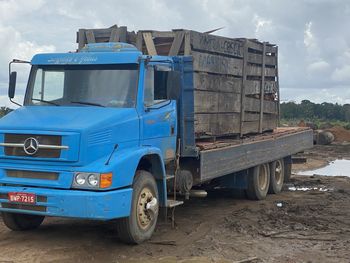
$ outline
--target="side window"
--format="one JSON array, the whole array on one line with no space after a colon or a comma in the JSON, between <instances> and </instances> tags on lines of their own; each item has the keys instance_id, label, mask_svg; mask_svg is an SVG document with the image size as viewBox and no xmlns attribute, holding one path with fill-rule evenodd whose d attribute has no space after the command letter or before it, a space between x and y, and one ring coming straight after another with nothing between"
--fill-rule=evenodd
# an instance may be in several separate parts
<instances>
[{"instance_id":1,"label":"side window","mask_svg":"<svg viewBox=\"0 0 350 263\"><path fill-rule=\"evenodd\" d=\"M166 71L159 71L154 69L154 67L148 67L146 70L145 78L144 95L144 102L146 106L150 106L156 104L165 100L167 100L167 80L168 72Z\"/></svg>"},{"instance_id":2,"label":"side window","mask_svg":"<svg viewBox=\"0 0 350 263\"><path fill-rule=\"evenodd\" d=\"M50 71L43 71L42 69L38 69L36 75L35 84L33 92L33 98L35 99L39 99L49 101L51 101L63 98L64 90L64 72Z\"/></svg>"},{"instance_id":3,"label":"side window","mask_svg":"<svg viewBox=\"0 0 350 263\"><path fill-rule=\"evenodd\" d=\"M144 105L146 106L150 106L154 104L154 68L152 67L147 67L145 74L144 87Z\"/></svg>"}]
</instances>

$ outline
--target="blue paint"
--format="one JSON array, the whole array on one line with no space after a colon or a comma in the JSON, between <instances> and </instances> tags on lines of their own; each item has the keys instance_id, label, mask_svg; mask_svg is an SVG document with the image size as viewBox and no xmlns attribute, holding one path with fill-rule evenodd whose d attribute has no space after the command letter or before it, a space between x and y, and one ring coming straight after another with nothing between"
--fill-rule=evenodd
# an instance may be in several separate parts
<instances>
[{"instance_id":1,"label":"blue paint","mask_svg":"<svg viewBox=\"0 0 350 263\"><path fill-rule=\"evenodd\" d=\"M47 203L37 203L47 207L47 212L7 209L0 207L0 211L9 211L54 216L84 218L106 220L129 216L132 197L132 185L137 167L141 159L147 155L157 156L161 164L160 169L162 176L157 178L157 182L161 205L165 206L167 199L166 192L165 165L166 161L173 160L176 150L176 143L178 134L177 105L175 100L162 102L159 108L149 109L145 107L143 98L145 77L146 63L155 65L160 64L183 69L179 60L174 64L173 58L164 56L144 56L131 45L123 43L90 44L80 53L71 53L39 54L34 56L31 62L33 66L48 65L96 65L119 64L138 64L139 73L136 106L132 108L99 107L86 105L52 106L26 105L14 111L0 120L0 142L4 142L5 134L57 135L62 136L62 144L70 149L62 149L60 158L51 158L27 156L9 156L5 154L4 147L0 145L0 193L5 194L9 192L27 192L48 197ZM113 173L112 185L107 189L84 190L72 189L72 184L75 172L82 172ZM31 179L8 177L6 170L18 170L44 172L54 172L58 174L58 180ZM110 156L110 162L105 165ZM0 202L9 202L5 199ZM16 187L3 185L16 185Z\"/></svg>"},{"instance_id":2,"label":"blue paint","mask_svg":"<svg viewBox=\"0 0 350 263\"><path fill-rule=\"evenodd\" d=\"M104 220L108 220L120 217L125 217L129 215L130 211L132 195L132 189L130 188L105 192L82 191L78 190L62 190L38 188L20 187L0 186L0 192L6 194L9 192L17 192L34 193L38 196L47 196L47 202L37 202L37 206L46 206L48 211L44 212L1 208L0 211L7 211L43 215L48 216L67 217L91 219ZM0 202L8 203L8 200L4 199L0 199Z\"/></svg>"}]
</instances>

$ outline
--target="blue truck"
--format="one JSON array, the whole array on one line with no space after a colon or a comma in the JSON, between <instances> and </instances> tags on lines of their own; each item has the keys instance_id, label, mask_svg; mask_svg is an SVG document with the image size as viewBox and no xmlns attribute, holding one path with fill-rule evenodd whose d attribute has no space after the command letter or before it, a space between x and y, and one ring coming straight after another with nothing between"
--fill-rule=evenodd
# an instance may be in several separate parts
<instances>
[{"instance_id":1,"label":"blue truck","mask_svg":"<svg viewBox=\"0 0 350 263\"><path fill-rule=\"evenodd\" d=\"M0 120L0 211L5 225L12 230L30 230L39 227L45 217L63 217L111 221L117 228L121 240L128 243L140 243L151 238L160 214L181 204L188 198L193 188L206 190L214 188L245 189L248 197L257 200L264 199L268 193L279 193L285 178L290 176L291 155L312 147L312 131L304 128L275 128L269 131L226 136L197 133L195 103L194 66L196 62L194 56L183 55L169 56L144 54L132 44L123 42L107 42L103 43L87 43L77 52L35 55L30 62L31 68L23 105ZM10 68L9 99L14 100L17 73Z\"/></svg>"}]
</instances>

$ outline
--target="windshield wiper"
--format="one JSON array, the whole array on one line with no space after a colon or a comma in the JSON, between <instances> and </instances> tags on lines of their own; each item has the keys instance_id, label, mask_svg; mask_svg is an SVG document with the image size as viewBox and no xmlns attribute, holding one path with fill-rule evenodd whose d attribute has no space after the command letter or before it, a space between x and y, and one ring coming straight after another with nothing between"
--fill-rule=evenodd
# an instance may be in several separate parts
<instances>
[{"instance_id":1,"label":"windshield wiper","mask_svg":"<svg viewBox=\"0 0 350 263\"><path fill-rule=\"evenodd\" d=\"M61 106L59 104L49 101L41 99L31 98L32 101L37 101L46 103L51 104L57 106Z\"/></svg>"},{"instance_id":2,"label":"windshield wiper","mask_svg":"<svg viewBox=\"0 0 350 263\"><path fill-rule=\"evenodd\" d=\"M78 104L89 105L102 107L106 107L105 106L100 104L91 102L79 101L70 101L70 103L74 103Z\"/></svg>"}]
</instances>

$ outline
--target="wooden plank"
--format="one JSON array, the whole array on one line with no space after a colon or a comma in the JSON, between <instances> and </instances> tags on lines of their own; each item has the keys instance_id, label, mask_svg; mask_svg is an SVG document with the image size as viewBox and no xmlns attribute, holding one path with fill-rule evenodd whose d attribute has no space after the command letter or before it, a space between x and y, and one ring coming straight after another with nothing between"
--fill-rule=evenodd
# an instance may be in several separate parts
<instances>
[{"instance_id":1,"label":"wooden plank","mask_svg":"<svg viewBox=\"0 0 350 263\"><path fill-rule=\"evenodd\" d=\"M222 37L204 33L200 33L195 31L190 31L190 37L191 45L193 50L207 51L232 56L243 58L243 43L241 39L235 39Z\"/></svg>"},{"instance_id":2,"label":"wooden plank","mask_svg":"<svg viewBox=\"0 0 350 263\"><path fill-rule=\"evenodd\" d=\"M240 123L240 137L242 137L244 133L243 126L244 117L245 111L245 101L246 99L245 90L247 79L247 62L248 46L248 42L249 41L245 40L244 45L244 52L243 63L242 68L243 66L242 72L242 76L241 103Z\"/></svg>"},{"instance_id":3,"label":"wooden plank","mask_svg":"<svg viewBox=\"0 0 350 263\"><path fill-rule=\"evenodd\" d=\"M241 91L242 79L231 76L225 75L216 75L200 72L196 72L193 75L194 90L209 90L221 92L230 92L238 94L240 94Z\"/></svg>"},{"instance_id":4,"label":"wooden plank","mask_svg":"<svg viewBox=\"0 0 350 263\"><path fill-rule=\"evenodd\" d=\"M109 37L109 42L118 42L120 38L119 32L118 28L114 28L111 30L110 39Z\"/></svg>"},{"instance_id":5,"label":"wooden plank","mask_svg":"<svg viewBox=\"0 0 350 263\"><path fill-rule=\"evenodd\" d=\"M266 48L266 53L270 53L275 55L275 57L278 52L278 47L274 45L267 45Z\"/></svg>"},{"instance_id":6,"label":"wooden plank","mask_svg":"<svg viewBox=\"0 0 350 263\"><path fill-rule=\"evenodd\" d=\"M126 42L127 40L127 28L126 26L122 26L118 28L119 34L119 41L122 42Z\"/></svg>"},{"instance_id":7,"label":"wooden plank","mask_svg":"<svg viewBox=\"0 0 350 263\"><path fill-rule=\"evenodd\" d=\"M245 117L244 121L246 122L255 121L259 121L260 117L260 113L245 112L247 113L245 113ZM264 121L265 119L268 120L276 120L277 117L276 114L264 113Z\"/></svg>"},{"instance_id":8,"label":"wooden plank","mask_svg":"<svg viewBox=\"0 0 350 263\"><path fill-rule=\"evenodd\" d=\"M239 134L239 113L220 113L216 114L195 114L195 133L197 138L203 135L217 136L221 136L235 134Z\"/></svg>"},{"instance_id":9,"label":"wooden plank","mask_svg":"<svg viewBox=\"0 0 350 263\"><path fill-rule=\"evenodd\" d=\"M262 74L262 67L252 65L248 65L247 68L247 75L252 76L259 76L259 78ZM265 78L266 76L271 77L275 77L276 75L276 68L273 68L265 67Z\"/></svg>"},{"instance_id":10,"label":"wooden plank","mask_svg":"<svg viewBox=\"0 0 350 263\"><path fill-rule=\"evenodd\" d=\"M85 45L87 41L86 40L85 29L79 29L78 34L77 40L78 44L78 50L81 50Z\"/></svg>"},{"instance_id":11,"label":"wooden plank","mask_svg":"<svg viewBox=\"0 0 350 263\"><path fill-rule=\"evenodd\" d=\"M243 130L244 134L255 133L261 133L265 131L272 130L277 127L275 125L275 120L270 120L264 121L260 132L259 121L259 120L255 121L245 122L243 124Z\"/></svg>"},{"instance_id":12,"label":"wooden plank","mask_svg":"<svg viewBox=\"0 0 350 263\"><path fill-rule=\"evenodd\" d=\"M143 50L143 37L142 32L138 31L137 33L136 40L136 48L140 51L142 52Z\"/></svg>"},{"instance_id":13,"label":"wooden plank","mask_svg":"<svg viewBox=\"0 0 350 263\"><path fill-rule=\"evenodd\" d=\"M263 58L262 54L259 54L248 52L248 62L258 64L262 64L262 60ZM265 64L270 65L276 65L276 58L275 56L271 56L265 55Z\"/></svg>"},{"instance_id":14,"label":"wooden plank","mask_svg":"<svg viewBox=\"0 0 350 263\"><path fill-rule=\"evenodd\" d=\"M195 113L213 113L218 112L218 96L219 96L217 92L199 91L195 91L194 94L194 109Z\"/></svg>"},{"instance_id":15,"label":"wooden plank","mask_svg":"<svg viewBox=\"0 0 350 263\"><path fill-rule=\"evenodd\" d=\"M142 33L146 47L148 55L154 56L152 55L157 55L157 53L152 37L152 33L148 32L144 32L146 33Z\"/></svg>"},{"instance_id":16,"label":"wooden plank","mask_svg":"<svg viewBox=\"0 0 350 263\"><path fill-rule=\"evenodd\" d=\"M190 35L190 31L186 31L185 33L184 44L184 56L189 56L191 54L191 50Z\"/></svg>"},{"instance_id":17,"label":"wooden plank","mask_svg":"<svg viewBox=\"0 0 350 263\"><path fill-rule=\"evenodd\" d=\"M277 113L278 117L276 122L276 126L279 126L280 124L280 94L279 81L278 68L279 70L278 61L278 47L276 47L276 86L278 87L276 87L278 104L277 109Z\"/></svg>"},{"instance_id":18,"label":"wooden plank","mask_svg":"<svg viewBox=\"0 0 350 263\"><path fill-rule=\"evenodd\" d=\"M251 40L247 40L247 44L249 49L252 49L262 52L263 48L263 43L257 41Z\"/></svg>"},{"instance_id":19,"label":"wooden plank","mask_svg":"<svg viewBox=\"0 0 350 263\"><path fill-rule=\"evenodd\" d=\"M184 39L184 36L185 32L183 31L178 31L180 32L175 32L175 36L174 40L172 44L168 55L170 56L174 56L178 55L179 52Z\"/></svg>"},{"instance_id":20,"label":"wooden plank","mask_svg":"<svg viewBox=\"0 0 350 263\"><path fill-rule=\"evenodd\" d=\"M264 55L262 56L262 72L261 79L260 96L260 110L259 127L259 132L262 133L263 129L263 119L264 111L263 113L264 105L264 95L265 77L265 73L264 75L265 69L265 64L266 56ZM266 52L266 44L264 41L263 46L263 54Z\"/></svg>"},{"instance_id":21,"label":"wooden plank","mask_svg":"<svg viewBox=\"0 0 350 263\"><path fill-rule=\"evenodd\" d=\"M230 113L235 112L240 113L240 94L229 93L225 92L226 93L217 92L213 91L195 90L194 95L194 109L195 113Z\"/></svg>"},{"instance_id":22,"label":"wooden plank","mask_svg":"<svg viewBox=\"0 0 350 263\"><path fill-rule=\"evenodd\" d=\"M260 112L260 100L255 98L246 97L244 103L245 111L252 112ZM264 113L270 113L277 114L277 104L279 104L275 101L269 101L265 100L264 103Z\"/></svg>"},{"instance_id":23,"label":"wooden plank","mask_svg":"<svg viewBox=\"0 0 350 263\"><path fill-rule=\"evenodd\" d=\"M245 94L248 95L260 94L261 81L255 80L247 80L246 83L245 90ZM267 94L271 94L276 92L277 90L277 82L275 81L266 81L265 79L264 89L264 93Z\"/></svg>"},{"instance_id":24,"label":"wooden plank","mask_svg":"<svg viewBox=\"0 0 350 263\"><path fill-rule=\"evenodd\" d=\"M219 74L223 74L241 76L242 74L242 66L243 62L242 59L232 58L221 56L203 53L192 51L192 55L194 60L193 65L193 69L196 71L207 72Z\"/></svg>"},{"instance_id":25,"label":"wooden plank","mask_svg":"<svg viewBox=\"0 0 350 263\"><path fill-rule=\"evenodd\" d=\"M86 34L87 43L96 43L94 34L93 30L86 30L85 34Z\"/></svg>"}]
</instances>

